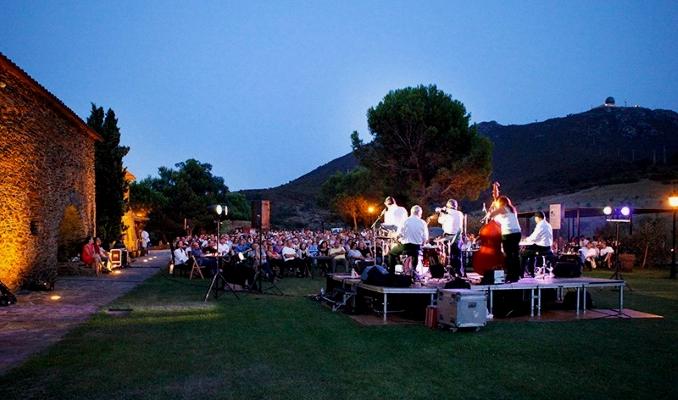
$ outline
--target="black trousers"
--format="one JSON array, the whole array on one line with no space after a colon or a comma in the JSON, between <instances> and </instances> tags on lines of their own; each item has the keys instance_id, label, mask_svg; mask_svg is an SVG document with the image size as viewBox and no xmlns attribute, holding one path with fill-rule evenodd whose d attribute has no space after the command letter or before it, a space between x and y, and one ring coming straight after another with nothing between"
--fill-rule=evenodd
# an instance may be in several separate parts
<instances>
[{"instance_id":1,"label":"black trousers","mask_svg":"<svg viewBox=\"0 0 678 400\"><path fill-rule=\"evenodd\" d=\"M416 244L406 244L400 244L393 247L389 253L389 266L388 264L390 274L395 274L395 266L398 261L398 257L402 254L412 257L412 264L413 276L419 261L420 245Z\"/></svg>"},{"instance_id":2,"label":"black trousers","mask_svg":"<svg viewBox=\"0 0 678 400\"><path fill-rule=\"evenodd\" d=\"M506 235L502 235L502 245L506 258L505 262L506 280L514 282L519 281L521 272L520 261L519 244L521 237L521 232L517 232Z\"/></svg>"},{"instance_id":3,"label":"black trousers","mask_svg":"<svg viewBox=\"0 0 678 400\"><path fill-rule=\"evenodd\" d=\"M534 244L525 248L521 256L522 260L522 266L521 270L523 274L527 273L533 277L535 272L535 267L542 267L542 256L545 256L547 263L551 263L554 256L550 248L546 246L539 246Z\"/></svg>"}]
</instances>

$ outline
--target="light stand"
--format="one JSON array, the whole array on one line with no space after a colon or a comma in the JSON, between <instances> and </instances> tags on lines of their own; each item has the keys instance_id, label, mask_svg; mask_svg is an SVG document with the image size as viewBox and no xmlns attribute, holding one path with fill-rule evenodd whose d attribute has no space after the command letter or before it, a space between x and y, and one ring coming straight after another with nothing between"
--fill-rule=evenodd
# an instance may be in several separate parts
<instances>
[{"instance_id":1,"label":"light stand","mask_svg":"<svg viewBox=\"0 0 678 400\"><path fill-rule=\"evenodd\" d=\"M615 230L616 234L614 250L613 273L609 279L624 280L621 270L621 263L619 259L620 244L619 239L619 227L620 223L630 223L630 209L627 207L623 207L613 215L611 207L605 207L603 211L608 217L612 215L612 218L608 218L607 221L615 223ZM626 286L629 291L632 291L631 286L626 282Z\"/></svg>"},{"instance_id":2,"label":"light stand","mask_svg":"<svg viewBox=\"0 0 678 400\"><path fill-rule=\"evenodd\" d=\"M214 291L214 296L216 300L219 295L219 291L226 291L226 289L230 290L233 295L239 300L239 297L231 285L226 280L222 273L223 259L217 254L217 268L209 287L204 297L205 302L208 300L210 293ZM216 212L217 216L216 220L217 228L217 252L218 254L218 246L220 235L220 226L221 222L226 216L228 212L227 206L217 205L215 206L211 206L210 209Z\"/></svg>"},{"instance_id":3,"label":"light stand","mask_svg":"<svg viewBox=\"0 0 678 400\"><path fill-rule=\"evenodd\" d=\"M265 251L263 247L263 230L261 226L261 222L260 215L257 215L257 221L259 221L258 243L259 245L258 255L259 259L255 279L257 287L256 289L259 293L264 294L268 291L272 291L271 295L272 294L283 296L284 294L282 291L274 282L275 276L272 277L270 284L271 286L264 290L263 286L262 271L263 262ZM255 262L257 257L255 254Z\"/></svg>"},{"instance_id":4,"label":"light stand","mask_svg":"<svg viewBox=\"0 0 678 400\"><path fill-rule=\"evenodd\" d=\"M377 259L377 251L376 253L377 246L376 242L377 242L376 226L379 221L380 221L386 210L382 211L382 212L373 223L370 228L372 229L373 236L372 239L373 254L374 260L373 266L374 264L376 267ZM382 248L382 264L385 264L385 256L383 250L383 246Z\"/></svg>"},{"instance_id":5,"label":"light stand","mask_svg":"<svg viewBox=\"0 0 678 400\"><path fill-rule=\"evenodd\" d=\"M676 269L676 214L678 210L678 194L673 193L668 199L669 206L673 208L672 219L672 246L671 250L672 256L672 260L670 274L670 279L676 279L677 272Z\"/></svg>"}]
</instances>

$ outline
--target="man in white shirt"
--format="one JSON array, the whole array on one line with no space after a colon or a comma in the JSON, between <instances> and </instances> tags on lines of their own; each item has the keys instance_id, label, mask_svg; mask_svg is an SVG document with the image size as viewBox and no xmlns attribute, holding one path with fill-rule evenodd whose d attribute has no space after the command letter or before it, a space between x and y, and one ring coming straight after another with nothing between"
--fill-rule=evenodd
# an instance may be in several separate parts
<instances>
[{"instance_id":1,"label":"man in white shirt","mask_svg":"<svg viewBox=\"0 0 678 400\"><path fill-rule=\"evenodd\" d=\"M173 252L174 258L174 266L173 268L180 271L186 269L189 258L187 253L185 247L183 240L179 240L177 247ZM173 273L173 271L170 272Z\"/></svg>"},{"instance_id":2,"label":"man in white shirt","mask_svg":"<svg viewBox=\"0 0 678 400\"><path fill-rule=\"evenodd\" d=\"M384 203L386 207L384 211L384 225L392 225L396 227L399 234L406 219L408 218L407 211L404 207L398 206L395 200L390 195L385 199Z\"/></svg>"},{"instance_id":3,"label":"man in white shirt","mask_svg":"<svg viewBox=\"0 0 678 400\"><path fill-rule=\"evenodd\" d=\"M421 218L422 214L422 209L418 204L411 208L411 216L405 220L401 232L401 243L403 244L401 253L394 253L395 248L389 255L389 269L391 273L394 273L395 266L398 256L403 253L412 258L412 274L414 279L416 276L416 270L419 260L419 253L421 246L427 242L429 237L428 226L426 222Z\"/></svg>"},{"instance_id":4,"label":"man in white shirt","mask_svg":"<svg viewBox=\"0 0 678 400\"><path fill-rule=\"evenodd\" d=\"M552 227L545 219L545 214L541 211L536 211L534 217L536 224L534 230L530 236L522 241L528 245L522 253L523 267L522 269L524 274L534 277L535 267L535 261L538 267L541 267L543 263L542 257L546 257L547 261L551 262L553 258L551 247L553 243L553 232Z\"/></svg>"},{"instance_id":5,"label":"man in white shirt","mask_svg":"<svg viewBox=\"0 0 678 400\"><path fill-rule=\"evenodd\" d=\"M445 244L449 250L450 260L448 261L454 270L456 275L462 275L461 262L460 236L462 232L463 220L464 216L462 212L458 211L458 202L454 199L449 199L446 204L446 208L439 208L435 211L439 213L438 221L441 225L447 242Z\"/></svg>"}]
</instances>

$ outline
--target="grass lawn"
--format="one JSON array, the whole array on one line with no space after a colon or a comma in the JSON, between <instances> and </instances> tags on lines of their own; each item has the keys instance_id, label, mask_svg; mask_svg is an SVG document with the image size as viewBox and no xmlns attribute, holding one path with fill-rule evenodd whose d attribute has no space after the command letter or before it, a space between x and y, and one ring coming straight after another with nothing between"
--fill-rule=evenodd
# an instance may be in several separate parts
<instances>
[{"instance_id":1,"label":"grass lawn","mask_svg":"<svg viewBox=\"0 0 678 400\"><path fill-rule=\"evenodd\" d=\"M203 399L207 398L316 399L450 398L507 399L593 399L678 398L677 367L678 319L678 281L669 281L667 271L643 271L624 275L635 291L624 294L626 307L666 316L664 320L593 320L565 322L492 322L478 333L433 331L419 325L363 327L344 314L334 313L302 296L324 287L324 279L285 279L281 284L285 297L245 295L239 301L229 295L204 304L201 300L207 282L172 280L159 274L111 306L133 308L129 316L111 316L102 312L52 347L0 378L1 399L51 398L56 399ZM608 290L592 291L596 306L615 306L618 293ZM608 278L608 273L599 272L591 275Z\"/></svg>"}]
</instances>

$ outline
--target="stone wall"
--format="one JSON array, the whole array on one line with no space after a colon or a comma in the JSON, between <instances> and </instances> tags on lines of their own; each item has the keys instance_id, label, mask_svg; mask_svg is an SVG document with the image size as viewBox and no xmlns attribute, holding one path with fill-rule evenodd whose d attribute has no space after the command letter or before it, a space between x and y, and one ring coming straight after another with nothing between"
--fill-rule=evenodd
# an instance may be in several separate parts
<instances>
[{"instance_id":1,"label":"stone wall","mask_svg":"<svg viewBox=\"0 0 678 400\"><path fill-rule=\"evenodd\" d=\"M59 228L67 206L74 205L82 220L80 236L84 237L94 232L95 202L94 138L81 121L34 81L17 70L0 56L0 242L3 250L0 256L0 281L15 289L28 276L54 273L56 269Z\"/></svg>"}]
</instances>

